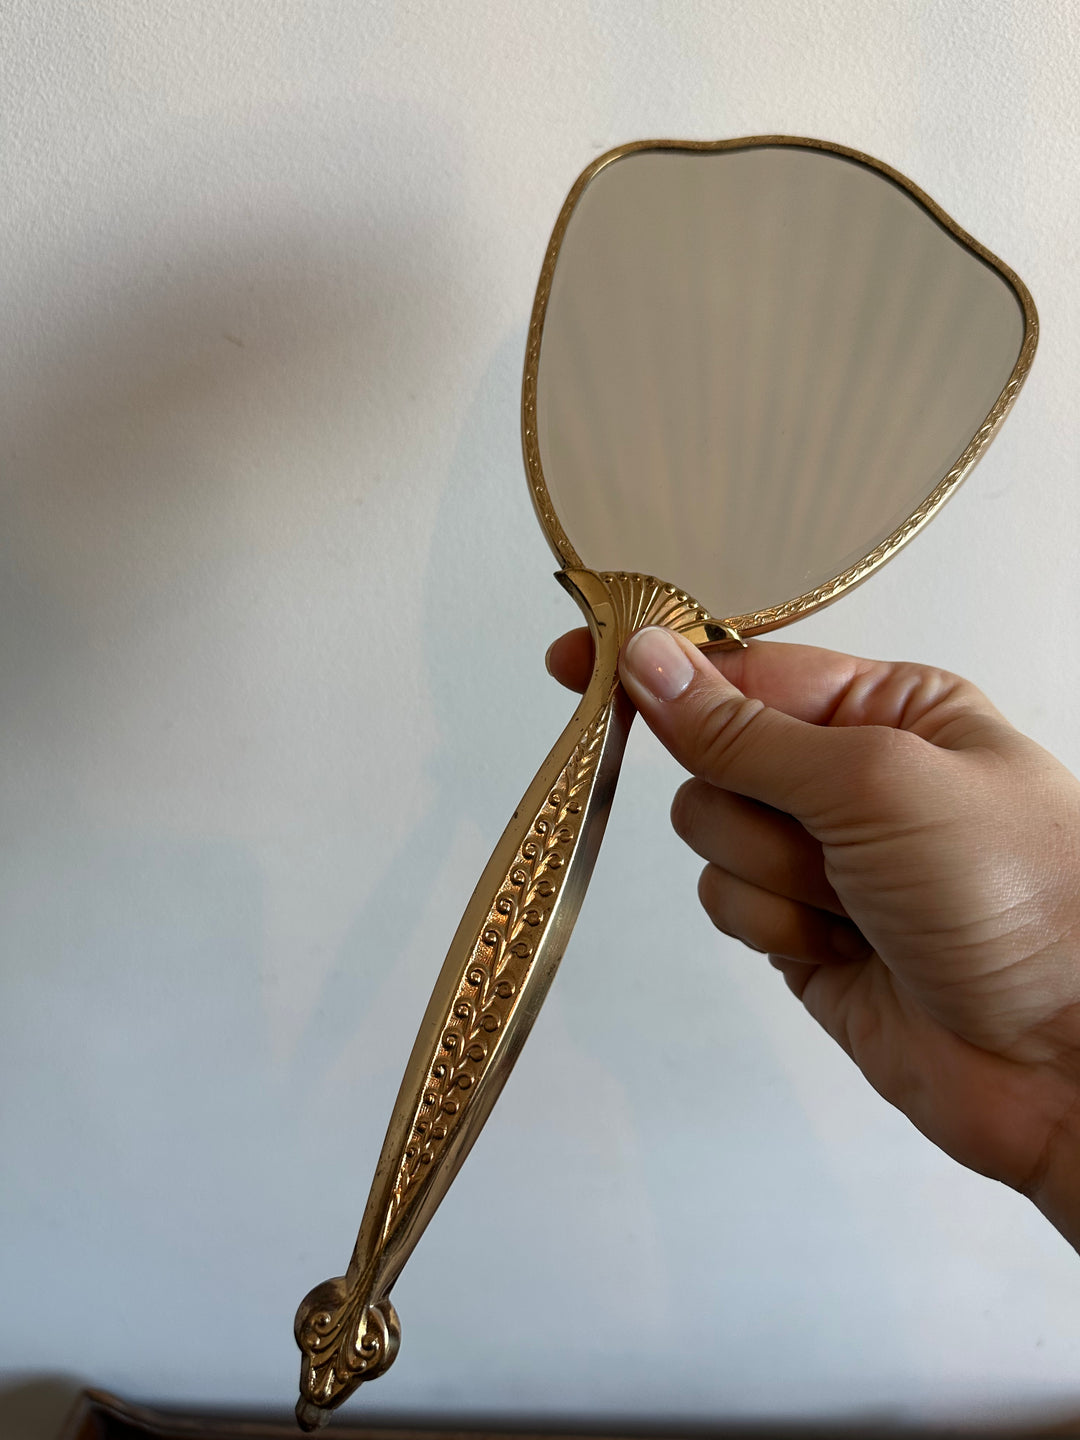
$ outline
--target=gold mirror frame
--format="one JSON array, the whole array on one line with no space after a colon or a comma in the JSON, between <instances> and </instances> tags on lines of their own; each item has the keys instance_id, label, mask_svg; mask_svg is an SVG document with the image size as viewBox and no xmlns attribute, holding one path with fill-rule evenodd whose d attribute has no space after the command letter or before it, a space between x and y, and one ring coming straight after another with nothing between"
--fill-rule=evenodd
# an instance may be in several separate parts
<instances>
[{"instance_id":1,"label":"gold mirror frame","mask_svg":"<svg viewBox=\"0 0 1080 1440\"><path fill-rule=\"evenodd\" d=\"M1002 277L1012 289L1023 312L1024 338L1015 365L997 400L958 459L917 509L862 559L815 588L769 608L722 617L717 623L744 638L762 634L825 606L861 582L899 551L936 513L969 474L993 438L1013 404L1029 372L1038 343L1039 320L1032 296L1018 274L965 231L919 187L892 167L860 151L831 142L802 137L763 135L713 142L656 139L630 142L602 154L581 173L563 204L545 254L529 325L522 393L522 429L525 466L536 514L554 552L565 571L581 571L586 567L563 528L551 500L541 462L536 421L537 387L543 331L554 273L569 222L586 187L604 168L629 155L651 151L714 153L769 147L787 147L830 153L861 165L887 178L915 200L946 231Z\"/></svg>"},{"instance_id":2,"label":"gold mirror frame","mask_svg":"<svg viewBox=\"0 0 1080 1440\"><path fill-rule=\"evenodd\" d=\"M925 193L892 168L850 148L812 139L761 136L720 142L648 140L623 145L595 159L577 180L563 205L544 258L528 333L522 397L523 450L528 481L539 520L562 566L557 578L579 603L594 639L594 671L580 703L513 814L467 906L433 991L401 1084L348 1270L312 1289L297 1311L295 1333L302 1355L297 1421L305 1431L315 1429L362 1383L383 1374L396 1357L401 1333L390 1290L484 1125L545 998L572 930L601 841L633 712L618 682L618 655L626 637L645 624L665 625L701 645L734 645L828 604L881 566L931 518L969 472L1000 426L1028 373L1037 343L1038 321L1031 295L1015 273L959 227ZM646 150L713 152L768 146L827 151L867 167L903 189L955 238L1009 283L1024 313L1024 334L1016 364L995 403L954 465L907 520L863 558L823 584L770 608L717 620L677 586L648 575L590 570L582 562L556 515L541 466L536 423L537 383L545 314L560 248L577 201L598 171L627 155Z\"/></svg>"}]
</instances>

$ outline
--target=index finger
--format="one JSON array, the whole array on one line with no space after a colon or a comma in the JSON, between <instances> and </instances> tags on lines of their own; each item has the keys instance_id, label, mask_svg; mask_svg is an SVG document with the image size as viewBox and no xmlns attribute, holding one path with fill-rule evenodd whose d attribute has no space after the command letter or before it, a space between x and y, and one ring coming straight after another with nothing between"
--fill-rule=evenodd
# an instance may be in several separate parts
<instances>
[{"instance_id":1,"label":"index finger","mask_svg":"<svg viewBox=\"0 0 1080 1440\"><path fill-rule=\"evenodd\" d=\"M836 727L874 725L908 730L946 748L977 742L1004 724L1001 715L975 685L938 667L860 658L822 648L772 642L750 642L746 649L715 651L708 655L714 666L743 693L760 700L767 706L809 723Z\"/></svg>"},{"instance_id":2,"label":"index finger","mask_svg":"<svg viewBox=\"0 0 1080 1440\"><path fill-rule=\"evenodd\" d=\"M967 734L973 717L1000 723L1002 716L977 688L953 674L933 667L865 659L819 647L755 639L744 649L705 650L712 664L745 694L794 718L819 725L844 726L875 724L914 730L938 741L948 734L950 718L962 711ZM548 667L555 678L572 689L584 690L592 667L592 643L588 630L579 628L559 638L548 652Z\"/></svg>"}]
</instances>

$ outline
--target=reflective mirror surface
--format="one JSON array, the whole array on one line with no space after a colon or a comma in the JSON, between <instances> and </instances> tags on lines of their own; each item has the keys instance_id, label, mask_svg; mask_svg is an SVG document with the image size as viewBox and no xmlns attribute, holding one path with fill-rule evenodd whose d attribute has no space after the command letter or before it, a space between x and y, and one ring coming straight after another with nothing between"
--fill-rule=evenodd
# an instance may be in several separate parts
<instances>
[{"instance_id":1,"label":"reflective mirror surface","mask_svg":"<svg viewBox=\"0 0 1080 1440\"><path fill-rule=\"evenodd\" d=\"M584 567L655 574L687 591L717 618L742 617L744 630L772 628L748 617L820 588L862 560L908 520L962 460L1011 378L1026 337L1023 291L882 170L827 149L758 143L749 149L639 149L604 164L579 194L562 237L544 318L536 385L536 430L544 480L559 521Z\"/></svg>"}]
</instances>

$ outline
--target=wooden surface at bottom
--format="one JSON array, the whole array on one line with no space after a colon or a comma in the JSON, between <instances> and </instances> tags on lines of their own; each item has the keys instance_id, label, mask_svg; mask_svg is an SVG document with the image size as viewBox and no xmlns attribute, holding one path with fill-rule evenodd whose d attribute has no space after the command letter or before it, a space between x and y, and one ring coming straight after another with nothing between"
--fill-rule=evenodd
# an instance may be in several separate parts
<instances>
[{"instance_id":1,"label":"wooden surface at bottom","mask_svg":"<svg viewBox=\"0 0 1080 1440\"><path fill-rule=\"evenodd\" d=\"M802 1440L849 1440L853 1437L916 1437L921 1440L991 1437L997 1440L1040 1440L1044 1437L1076 1437L1080 1440L1080 1416L1034 1426L923 1428L866 1420L802 1423L798 1421L677 1426L649 1425L624 1428L562 1425L543 1427L456 1424L452 1426L379 1423L361 1426L334 1421L326 1432L326 1440L779 1440L779 1436ZM130 1403L102 1391L90 1389L81 1391L57 1440L299 1440L300 1433L291 1418L255 1414L160 1410Z\"/></svg>"}]
</instances>

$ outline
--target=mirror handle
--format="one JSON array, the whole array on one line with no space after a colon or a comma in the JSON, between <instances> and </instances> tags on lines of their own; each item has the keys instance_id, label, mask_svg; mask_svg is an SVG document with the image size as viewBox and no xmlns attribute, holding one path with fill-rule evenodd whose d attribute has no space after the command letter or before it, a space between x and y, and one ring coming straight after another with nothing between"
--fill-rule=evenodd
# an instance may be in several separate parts
<instances>
[{"instance_id":1,"label":"mirror handle","mask_svg":"<svg viewBox=\"0 0 1080 1440\"><path fill-rule=\"evenodd\" d=\"M633 711L618 681L618 655L624 639L643 624L668 624L700 643L728 639L693 600L652 577L563 570L557 577L581 605L594 639L594 670L580 704L527 791L491 856L460 922L418 1033L391 1118L347 1274L325 1281L309 1293L296 1312L295 1333L302 1357L297 1419L304 1430L313 1430L362 1383L384 1373L396 1356L401 1332L389 1292L490 1114L544 1000L574 926L604 832Z\"/></svg>"}]
</instances>

